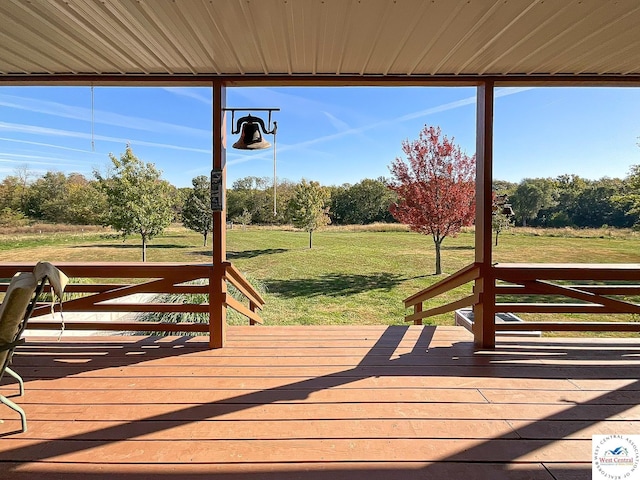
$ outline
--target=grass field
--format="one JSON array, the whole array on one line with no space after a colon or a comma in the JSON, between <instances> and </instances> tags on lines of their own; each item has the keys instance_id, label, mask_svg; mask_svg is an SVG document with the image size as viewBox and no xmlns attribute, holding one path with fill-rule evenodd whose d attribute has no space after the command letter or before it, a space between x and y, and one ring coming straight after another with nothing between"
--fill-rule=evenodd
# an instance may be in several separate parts
<instances>
[{"instance_id":1,"label":"grass field","mask_svg":"<svg viewBox=\"0 0 640 480\"><path fill-rule=\"evenodd\" d=\"M312 250L308 248L308 233L288 229L233 228L227 232L228 259L263 290L267 303L264 312L265 324L403 324L404 317L403 299L443 277L434 276L434 247L430 237L419 235L397 226L337 227L314 233ZM514 229L501 235L499 245L494 248L494 260L500 262L589 262L640 263L640 234L630 231L592 230L588 231L558 230L548 231ZM0 261L139 261L141 253L138 238L133 237L124 242L111 232L95 231L6 233L0 235ZM148 247L148 261L210 262L211 257L210 247L203 247L201 236L180 227L172 227L161 237L154 239ZM443 272L449 274L472 262L474 257L474 237L471 231L454 238L447 238L443 245ZM444 300L456 298L471 290L468 285L432 304L437 305ZM430 319L435 324L453 324L453 314ZM607 320L630 320L629 316L610 316ZM587 316L585 320L603 320L603 317Z\"/></svg>"}]
</instances>

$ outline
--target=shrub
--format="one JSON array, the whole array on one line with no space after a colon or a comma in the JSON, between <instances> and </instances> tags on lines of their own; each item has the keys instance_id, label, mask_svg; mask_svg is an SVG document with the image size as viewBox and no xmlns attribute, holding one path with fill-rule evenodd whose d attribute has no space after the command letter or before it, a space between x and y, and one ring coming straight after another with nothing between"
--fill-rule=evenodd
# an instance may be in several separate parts
<instances>
[{"instance_id":1,"label":"shrub","mask_svg":"<svg viewBox=\"0 0 640 480\"><path fill-rule=\"evenodd\" d=\"M19 227L27 225L29 222L28 218L21 212L12 210L10 207L4 207L0 212L0 226L5 227Z\"/></svg>"}]
</instances>

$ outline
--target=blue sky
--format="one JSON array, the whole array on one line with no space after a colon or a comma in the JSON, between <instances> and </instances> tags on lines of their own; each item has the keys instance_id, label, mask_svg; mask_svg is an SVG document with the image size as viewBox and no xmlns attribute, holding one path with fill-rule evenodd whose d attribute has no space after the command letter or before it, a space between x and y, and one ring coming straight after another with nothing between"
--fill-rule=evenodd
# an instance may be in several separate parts
<instances>
[{"instance_id":1,"label":"blue sky","mask_svg":"<svg viewBox=\"0 0 640 480\"><path fill-rule=\"evenodd\" d=\"M94 87L93 106L90 87L0 87L0 179L25 166L37 176L47 171L78 172L90 178L94 169L105 170L109 164L108 153L121 154L129 142L139 159L157 164L166 179L178 187L190 186L192 177L209 174L211 167L211 90L203 88ZM227 88L227 107L280 107L272 116L278 123L277 146L277 178L295 181L305 178L326 185L353 184L362 179L389 175L388 166L396 156L402 156L401 142L414 139L425 124L438 126L470 155L475 151L475 88L382 87ZM594 179L604 177L625 177L631 165L640 164L640 88L520 88L497 89L495 108L494 178L516 182L526 177L554 177L566 173ZM230 135L227 153L227 177L229 187L235 180L249 175L271 177L273 173L273 150L246 152L230 148L236 138Z\"/></svg>"}]
</instances>

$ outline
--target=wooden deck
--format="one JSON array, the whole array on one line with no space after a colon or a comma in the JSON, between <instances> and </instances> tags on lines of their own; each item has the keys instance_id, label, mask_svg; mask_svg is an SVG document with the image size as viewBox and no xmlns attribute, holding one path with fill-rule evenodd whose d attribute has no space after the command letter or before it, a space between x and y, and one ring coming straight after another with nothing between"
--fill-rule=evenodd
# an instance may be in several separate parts
<instances>
[{"instance_id":1,"label":"wooden deck","mask_svg":"<svg viewBox=\"0 0 640 480\"><path fill-rule=\"evenodd\" d=\"M206 338L97 337L30 340L15 356L14 367L25 379L27 395L15 399L27 411L29 431L15 434L20 425L16 414L0 404L0 478L16 480L41 478L75 480L146 478L283 480L300 479L474 479L570 480L591 478L591 435L596 434L639 434L640 426L640 338L590 339L500 337L495 351L474 352L472 336L461 327L398 326L396 327L229 327L227 348L209 351ZM0 391L9 397L18 387L4 379Z\"/></svg>"}]
</instances>

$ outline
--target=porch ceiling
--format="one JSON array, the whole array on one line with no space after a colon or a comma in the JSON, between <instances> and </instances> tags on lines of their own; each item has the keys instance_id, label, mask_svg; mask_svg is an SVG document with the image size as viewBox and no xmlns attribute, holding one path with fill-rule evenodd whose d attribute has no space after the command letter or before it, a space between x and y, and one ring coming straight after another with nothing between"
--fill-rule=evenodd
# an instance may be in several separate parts
<instances>
[{"instance_id":1,"label":"porch ceiling","mask_svg":"<svg viewBox=\"0 0 640 480\"><path fill-rule=\"evenodd\" d=\"M636 35L640 19L640 3L636 0L570 0L562 1L526 0L185 0L5 0L0 3L0 81L25 76L139 75L318 76L474 76L635 76L640 75L640 36Z\"/></svg>"}]
</instances>

